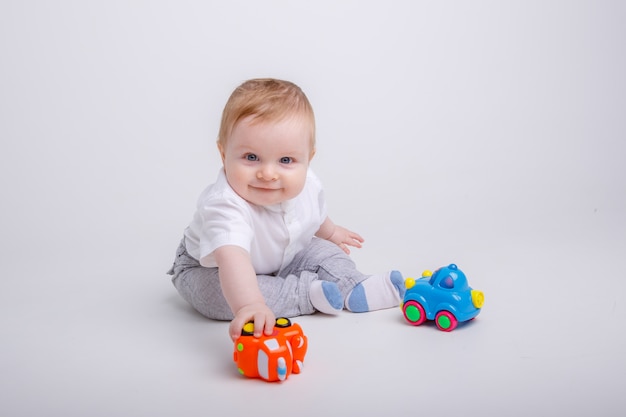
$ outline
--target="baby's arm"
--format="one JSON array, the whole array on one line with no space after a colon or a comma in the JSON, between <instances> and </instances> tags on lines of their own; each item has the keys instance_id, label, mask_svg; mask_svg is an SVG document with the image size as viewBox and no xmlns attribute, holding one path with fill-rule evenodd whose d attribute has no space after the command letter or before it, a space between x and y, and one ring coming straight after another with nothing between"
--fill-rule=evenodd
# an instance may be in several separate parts
<instances>
[{"instance_id":1,"label":"baby's arm","mask_svg":"<svg viewBox=\"0 0 626 417\"><path fill-rule=\"evenodd\" d=\"M214 253L219 270L219 275L222 291L234 315L234 319L230 322L229 333L233 341L240 336L244 324L250 321L254 321L254 335L259 338L263 331L268 335L272 333L275 322L275 316L266 304L258 286L256 274L253 268L248 252L241 247L229 245L218 248Z\"/></svg>"},{"instance_id":2,"label":"baby's arm","mask_svg":"<svg viewBox=\"0 0 626 417\"><path fill-rule=\"evenodd\" d=\"M327 217L316 233L316 236L330 241L338 245L346 254L350 253L348 246L351 246L361 248L364 241L364 239L358 234L342 227L334 224L331 219Z\"/></svg>"}]
</instances>

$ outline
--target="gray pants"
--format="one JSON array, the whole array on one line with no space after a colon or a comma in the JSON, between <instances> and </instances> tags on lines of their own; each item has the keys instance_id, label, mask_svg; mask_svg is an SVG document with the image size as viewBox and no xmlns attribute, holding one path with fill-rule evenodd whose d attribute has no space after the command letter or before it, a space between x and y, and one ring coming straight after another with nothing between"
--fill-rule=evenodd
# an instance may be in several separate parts
<instances>
[{"instance_id":1,"label":"gray pants","mask_svg":"<svg viewBox=\"0 0 626 417\"><path fill-rule=\"evenodd\" d=\"M316 312L309 299L309 290L312 281L317 279L336 283L344 297L359 283L368 277L357 271L354 262L334 243L314 237L309 246L300 252L289 265L274 275L257 275L258 284L266 303L276 316L293 317ZM187 253L183 239L177 251L174 263L168 274L172 275L172 282L182 297L204 316L219 320L232 320L234 316L222 293L217 268L209 268L201 266L198 261Z\"/></svg>"}]
</instances>

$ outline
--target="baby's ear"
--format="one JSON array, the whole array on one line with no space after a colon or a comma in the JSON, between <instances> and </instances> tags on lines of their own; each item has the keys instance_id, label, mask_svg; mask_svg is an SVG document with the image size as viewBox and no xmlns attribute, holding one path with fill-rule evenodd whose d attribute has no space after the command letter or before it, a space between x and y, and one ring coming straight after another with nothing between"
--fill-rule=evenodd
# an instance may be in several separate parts
<instances>
[{"instance_id":1,"label":"baby's ear","mask_svg":"<svg viewBox=\"0 0 626 417\"><path fill-rule=\"evenodd\" d=\"M316 152L316 150L314 147L311 151L309 158L309 160L310 162L313 158Z\"/></svg>"},{"instance_id":2,"label":"baby's ear","mask_svg":"<svg viewBox=\"0 0 626 417\"><path fill-rule=\"evenodd\" d=\"M224 163L225 157L224 148L222 144L218 142L217 145L218 150L220 154L222 161L222 163Z\"/></svg>"}]
</instances>

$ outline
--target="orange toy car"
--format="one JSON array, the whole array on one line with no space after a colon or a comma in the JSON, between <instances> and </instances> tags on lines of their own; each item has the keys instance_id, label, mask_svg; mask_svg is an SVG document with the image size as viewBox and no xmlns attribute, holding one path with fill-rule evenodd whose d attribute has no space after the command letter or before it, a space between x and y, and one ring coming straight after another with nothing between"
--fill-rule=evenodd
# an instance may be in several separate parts
<instances>
[{"instance_id":1,"label":"orange toy car","mask_svg":"<svg viewBox=\"0 0 626 417\"><path fill-rule=\"evenodd\" d=\"M267 381L285 381L291 373L301 373L304 359L308 345L307 337L303 334L301 327L297 324L292 324L289 319L281 317L276 319L273 335L268 336L264 335L258 338L253 336L254 325L251 321L245 325L239 338L235 341L233 358L238 367L240 373L248 377L259 377Z\"/></svg>"}]
</instances>

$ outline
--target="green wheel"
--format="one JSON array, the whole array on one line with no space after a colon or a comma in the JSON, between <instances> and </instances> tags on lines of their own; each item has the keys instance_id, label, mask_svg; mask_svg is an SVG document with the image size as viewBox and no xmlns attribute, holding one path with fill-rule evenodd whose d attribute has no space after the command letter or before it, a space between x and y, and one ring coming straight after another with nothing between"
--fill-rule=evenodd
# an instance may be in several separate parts
<instances>
[{"instance_id":1,"label":"green wheel","mask_svg":"<svg viewBox=\"0 0 626 417\"><path fill-rule=\"evenodd\" d=\"M444 331L449 332L453 330L458 326L458 322L454 315L447 311L442 311L436 314L435 321L438 329Z\"/></svg>"},{"instance_id":2,"label":"green wheel","mask_svg":"<svg viewBox=\"0 0 626 417\"><path fill-rule=\"evenodd\" d=\"M419 302L411 300L404 303L403 310L404 316L407 321L412 325L417 326L423 324L426 320L426 316L425 311L423 307Z\"/></svg>"}]
</instances>

